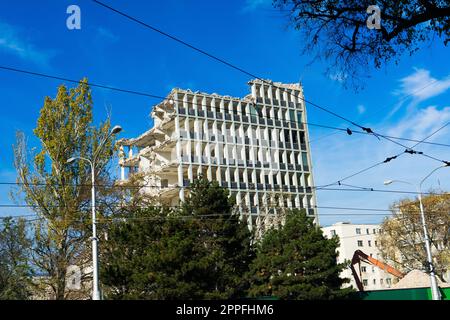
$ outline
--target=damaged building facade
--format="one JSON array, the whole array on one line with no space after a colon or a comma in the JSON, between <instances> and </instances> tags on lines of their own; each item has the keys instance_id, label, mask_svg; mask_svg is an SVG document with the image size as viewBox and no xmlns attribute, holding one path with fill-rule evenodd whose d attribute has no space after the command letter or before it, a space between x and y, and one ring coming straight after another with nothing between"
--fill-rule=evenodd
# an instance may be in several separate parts
<instances>
[{"instance_id":1,"label":"damaged building facade","mask_svg":"<svg viewBox=\"0 0 450 320\"><path fill-rule=\"evenodd\" d=\"M316 201L313 180L308 131L305 124L307 120L302 87L298 84L274 83L270 81L253 80L248 83L252 92L243 98L238 98L179 89L173 89L164 101L155 106L150 114L155 122L152 128L138 137L119 140L121 180L125 181L138 172L145 181L142 191L154 196L160 204L177 205L188 195L190 183L200 175L225 187L235 196L240 214L250 216L248 220L250 229L270 217L276 216L281 208L304 208L317 223Z\"/></svg>"}]
</instances>

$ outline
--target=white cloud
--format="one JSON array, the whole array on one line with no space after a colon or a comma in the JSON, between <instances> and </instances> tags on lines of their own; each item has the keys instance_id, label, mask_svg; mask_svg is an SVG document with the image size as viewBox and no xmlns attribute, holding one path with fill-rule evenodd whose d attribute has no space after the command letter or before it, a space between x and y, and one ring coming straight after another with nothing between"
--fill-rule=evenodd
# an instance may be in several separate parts
<instances>
[{"instance_id":1,"label":"white cloud","mask_svg":"<svg viewBox=\"0 0 450 320\"><path fill-rule=\"evenodd\" d=\"M341 179L384 160L388 157L401 153L405 148L384 140L379 140L372 136L354 134L350 136L343 132L318 141L312 144L312 155L314 166L314 179L317 186L329 184ZM413 187L402 185L383 186L383 181L389 179L396 179L417 183L435 168L441 165L437 161L418 155L405 154L388 163L382 164L343 182L351 185L371 187L386 190L406 190L415 191ZM390 123L385 122L372 126L379 132L389 135L421 140L429 135L450 121L450 106L439 108L435 106L429 106L404 116L400 119ZM387 209L392 202L405 197L413 197L410 195L390 193L330 191L317 191L318 206L374 208ZM365 212L343 210L319 209L320 224L328 225L342 220L355 222L380 223L385 212L374 212L370 215ZM450 170L442 169L431 176L426 182L423 189L435 188L450 189ZM450 153L448 147L442 147L422 144L415 149L421 151L440 159L450 160ZM450 124L427 141L446 143L450 134ZM416 143L405 141L398 141L407 146L411 147ZM336 185L332 188L349 188ZM334 216L330 215L337 213L343 214ZM345 216L350 213L354 215Z\"/></svg>"},{"instance_id":2,"label":"white cloud","mask_svg":"<svg viewBox=\"0 0 450 320\"><path fill-rule=\"evenodd\" d=\"M112 42L116 42L119 41L120 38L109 30L103 27L98 27L97 30L97 35L100 37L105 38L110 41Z\"/></svg>"},{"instance_id":3,"label":"white cloud","mask_svg":"<svg viewBox=\"0 0 450 320\"><path fill-rule=\"evenodd\" d=\"M360 115L365 113L366 111L366 109L364 105L361 104L357 106L357 110Z\"/></svg>"},{"instance_id":4,"label":"white cloud","mask_svg":"<svg viewBox=\"0 0 450 320\"><path fill-rule=\"evenodd\" d=\"M404 104L406 101L410 101L408 108L410 110L415 108L419 103L442 94L450 88L450 76L440 79L432 77L429 70L415 68L413 73L399 80L400 82L400 88L394 91L394 94L401 96L399 101L387 117L389 117L396 113Z\"/></svg>"},{"instance_id":5,"label":"white cloud","mask_svg":"<svg viewBox=\"0 0 450 320\"><path fill-rule=\"evenodd\" d=\"M266 7L272 4L272 0L246 0L245 4L242 10L242 12L249 12L253 11L262 7Z\"/></svg>"},{"instance_id":6,"label":"white cloud","mask_svg":"<svg viewBox=\"0 0 450 320\"><path fill-rule=\"evenodd\" d=\"M331 80L336 81L340 83L343 83L348 77L349 76L345 73L341 72L336 72L338 73L333 73L328 75L328 76Z\"/></svg>"},{"instance_id":7,"label":"white cloud","mask_svg":"<svg viewBox=\"0 0 450 320\"><path fill-rule=\"evenodd\" d=\"M37 48L32 44L27 42L19 36L19 33L16 28L4 22L0 22L0 50L4 51L17 56L25 60L30 61L36 64L43 66L48 66L50 59L54 56L54 52L42 50Z\"/></svg>"},{"instance_id":8,"label":"white cloud","mask_svg":"<svg viewBox=\"0 0 450 320\"><path fill-rule=\"evenodd\" d=\"M434 106L430 106L420 110L411 116L407 116L397 123L394 127L390 128L387 132L388 135L404 137L421 140L441 127L450 121L450 107L446 107L440 110ZM432 141L432 140L442 136L445 130L441 130L426 141Z\"/></svg>"},{"instance_id":9,"label":"white cloud","mask_svg":"<svg viewBox=\"0 0 450 320\"><path fill-rule=\"evenodd\" d=\"M423 101L432 97L437 96L443 93L450 88L450 76L440 80L432 77L429 70L423 69L415 69L414 73L408 76L401 79L401 88L399 91L401 94L411 96L415 99L419 101Z\"/></svg>"}]
</instances>

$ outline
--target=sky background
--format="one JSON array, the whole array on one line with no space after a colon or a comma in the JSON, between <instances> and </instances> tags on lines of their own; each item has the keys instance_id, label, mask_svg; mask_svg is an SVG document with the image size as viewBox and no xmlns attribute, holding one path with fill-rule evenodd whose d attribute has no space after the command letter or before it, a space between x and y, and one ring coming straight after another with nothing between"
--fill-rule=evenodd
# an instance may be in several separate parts
<instances>
[{"instance_id":1,"label":"sky background","mask_svg":"<svg viewBox=\"0 0 450 320\"><path fill-rule=\"evenodd\" d=\"M326 62L310 63L312 56L301 55L302 39L296 31L289 28L285 16L271 7L270 0L214 1L201 0L132 1L104 0L110 5L266 79L287 83L302 82L305 98L381 133L420 140L450 121L450 70L448 63L450 50L437 41L425 46L413 56L404 55L398 65L391 64L380 70L371 70L371 77L360 92L344 88L338 77L324 75ZM0 1L0 65L76 79L87 77L91 82L164 96L174 87L242 97L249 93L249 77L88 1L62 0L25 1L19 0L12 2ZM1 100L0 129L0 182L16 181L12 148L17 130L25 131L31 147L39 145L32 135L45 96L54 97L60 81L39 78L0 70L0 96ZM309 127L315 185L326 185L401 152L404 148L368 135L352 135L321 128ZM122 137L134 137L149 129L152 124L149 113L158 100L93 88L95 123L104 120L108 111L112 113L112 122L123 127ZM383 180L396 179L417 183L432 170L439 166L438 162L419 156L406 154L398 159L345 181L349 184L387 190L414 190L412 186L402 185L383 186ZM318 207L350 207L387 209L392 202L406 196L393 193L331 191L317 191ZM319 209L319 216L322 226L341 221L357 223L380 223L385 213ZM307 104L308 122L347 128L347 123ZM437 172L424 183L424 189L450 190L450 170L446 168ZM67 6L75 4L81 8L81 30L70 30L66 28ZM418 149L440 159L450 160L450 148L422 144ZM450 144L450 125L427 141ZM12 186L0 185L0 205L14 204L9 195ZM29 213L27 209L0 207L0 216ZM118 168L116 163L112 170L117 174Z\"/></svg>"}]
</instances>

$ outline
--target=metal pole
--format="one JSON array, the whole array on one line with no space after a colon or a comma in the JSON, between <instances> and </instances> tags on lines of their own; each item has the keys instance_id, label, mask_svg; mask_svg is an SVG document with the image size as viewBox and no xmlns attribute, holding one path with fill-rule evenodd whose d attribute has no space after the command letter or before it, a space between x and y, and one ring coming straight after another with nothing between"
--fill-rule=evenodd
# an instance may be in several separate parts
<instances>
[{"instance_id":1,"label":"metal pole","mask_svg":"<svg viewBox=\"0 0 450 320\"><path fill-rule=\"evenodd\" d=\"M100 295L98 285L98 255L97 244L98 238L97 240L96 223L96 213L95 190L95 163L91 162L92 188L91 187L92 197L92 245L93 267L93 277L92 300L100 300Z\"/></svg>"},{"instance_id":2,"label":"metal pole","mask_svg":"<svg viewBox=\"0 0 450 320\"><path fill-rule=\"evenodd\" d=\"M424 208L422 201L422 194L420 186L418 190L419 191L418 195L420 207L421 217L423 228L425 245L427 257L427 261L429 266L431 287L432 293L432 300L441 300L440 292L437 284L432 257L430 241L427 230L425 217Z\"/></svg>"},{"instance_id":3,"label":"metal pole","mask_svg":"<svg viewBox=\"0 0 450 320\"><path fill-rule=\"evenodd\" d=\"M103 146L108 139L110 137L114 134L116 134L123 129L119 126L115 126L111 131L100 144L96 151L94 153L92 160L82 157L73 157L67 160L67 163L72 163L74 160L79 159L89 162L91 169L91 179L92 187L91 185L92 219L92 248L93 270L92 300L101 300L100 292L99 288L98 265L98 241L96 227L96 209L95 176L95 166L97 155L99 151Z\"/></svg>"}]
</instances>

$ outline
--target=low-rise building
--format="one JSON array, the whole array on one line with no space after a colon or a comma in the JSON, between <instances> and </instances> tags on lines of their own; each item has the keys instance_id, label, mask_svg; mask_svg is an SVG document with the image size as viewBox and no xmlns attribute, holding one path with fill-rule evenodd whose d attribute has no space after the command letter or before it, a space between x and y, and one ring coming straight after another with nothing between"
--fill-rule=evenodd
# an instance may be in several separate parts
<instances>
[{"instance_id":1,"label":"low-rise building","mask_svg":"<svg viewBox=\"0 0 450 320\"><path fill-rule=\"evenodd\" d=\"M322 227L324 234L327 238L338 236L340 241L338 262L342 263L346 260L351 261L356 250L360 250L369 256L381 261L383 260L377 246L377 235L380 231L380 225L376 224L352 224L349 222L340 222L326 227ZM379 290L391 288L393 284L397 282L397 278L381 269L365 262L361 262L359 269L357 264L355 267L359 275L365 290ZM342 272L341 277L350 279L350 282L344 286L352 286L357 289L356 283L353 277L350 266Z\"/></svg>"}]
</instances>

